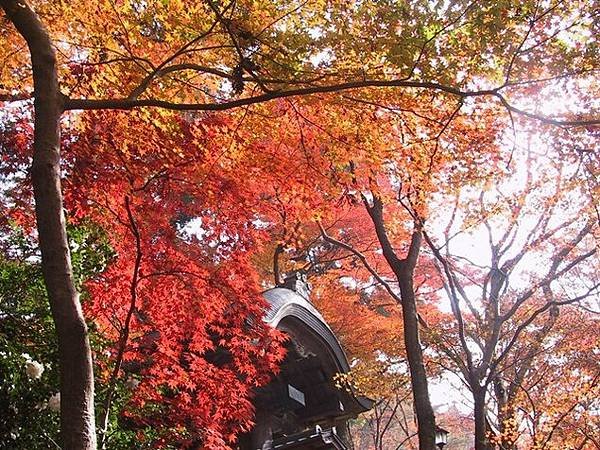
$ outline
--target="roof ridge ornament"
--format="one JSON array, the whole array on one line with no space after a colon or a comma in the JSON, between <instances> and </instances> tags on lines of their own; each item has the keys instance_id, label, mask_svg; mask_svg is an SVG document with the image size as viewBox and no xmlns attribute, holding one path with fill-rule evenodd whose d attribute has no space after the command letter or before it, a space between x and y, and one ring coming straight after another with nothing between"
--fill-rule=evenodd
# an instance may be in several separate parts
<instances>
[{"instance_id":1,"label":"roof ridge ornament","mask_svg":"<svg viewBox=\"0 0 600 450\"><path fill-rule=\"evenodd\" d=\"M311 287L308 281L306 272L302 270L297 270L299 271L294 271L287 274L282 285L285 288L293 291L297 293L310 302L310 293Z\"/></svg>"}]
</instances>

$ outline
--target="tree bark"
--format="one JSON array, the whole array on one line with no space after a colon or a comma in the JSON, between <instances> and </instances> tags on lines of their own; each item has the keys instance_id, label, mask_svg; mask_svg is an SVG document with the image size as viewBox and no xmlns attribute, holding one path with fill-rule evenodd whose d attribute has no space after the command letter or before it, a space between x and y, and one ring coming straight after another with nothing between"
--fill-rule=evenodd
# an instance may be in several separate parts
<instances>
[{"instance_id":1,"label":"tree bark","mask_svg":"<svg viewBox=\"0 0 600 450\"><path fill-rule=\"evenodd\" d=\"M363 202L373 223L384 257L395 275L400 287L400 301L402 309L403 323L403 331L407 358L409 365L410 377L418 428L419 450L435 450L435 418L428 391L428 382L423 360L423 354L419 334L419 322L413 282L415 269L419 254L422 240L421 225L415 223L407 256L402 259L398 258L385 229L383 214L383 204L380 198L374 195L372 207L364 197Z\"/></svg>"},{"instance_id":2,"label":"tree bark","mask_svg":"<svg viewBox=\"0 0 600 450\"><path fill-rule=\"evenodd\" d=\"M490 448L487 437L486 410L486 391L485 387L477 386L472 386L472 390L474 402L474 414L475 436L475 450L489 450Z\"/></svg>"},{"instance_id":3,"label":"tree bark","mask_svg":"<svg viewBox=\"0 0 600 450\"><path fill-rule=\"evenodd\" d=\"M42 258L42 269L52 313L58 336L59 352L61 405L60 412L62 448L66 450L90 450L96 448L94 405L94 386L91 351L86 327L73 277L66 230L60 179L60 117L63 111L63 102L59 87L56 63L56 55L47 31L34 11L23 0L0 0L0 5L17 30L26 40L31 56L34 85L34 153L31 173L34 192L37 227Z\"/></svg>"},{"instance_id":4,"label":"tree bark","mask_svg":"<svg viewBox=\"0 0 600 450\"><path fill-rule=\"evenodd\" d=\"M405 263L401 263L400 267L394 269L399 283L402 302L403 328L404 339L411 378L411 384L418 425L419 450L430 450L435 449L435 418L429 397L427 376L423 361L423 354L420 340L418 318L413 283L413 269Z\"/></svg>"}]
</instances>

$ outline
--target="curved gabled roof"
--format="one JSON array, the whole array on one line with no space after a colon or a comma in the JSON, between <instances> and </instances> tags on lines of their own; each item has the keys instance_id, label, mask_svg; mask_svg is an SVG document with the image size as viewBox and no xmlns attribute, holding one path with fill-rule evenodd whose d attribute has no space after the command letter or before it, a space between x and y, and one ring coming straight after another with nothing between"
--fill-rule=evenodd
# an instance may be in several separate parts
<instances>
[{"instance_id":1,"label":"curved gabled roof","mask_svg":"<svg viewBox=\"0 0 600 450\"><path fill-rule=\"evenodd\" d=\"M281 319L285 316L289 306L294 304L300 306L308 311L320 320L323 324L329 328L324 319L315 307L307 299L291 289L281 287L277 287L268 290L263 293L263 295L269 303L270 307L265 316L264 321L272 326L276 327Z\"/></svg>"},{"instance_id":2,"label":"curved gabled roof","mask_svg":"<svg viewBox=\"0 0 600 450\"><path fill-rule=\"evenodd\" d=\"M347 358L338 340L333 332L317 309L313 306L311 302L297 292L287 288L277 287L264 292L264 296L270 305L263 320L272 327L279 328L282 321L292 319L295 321L300 321L312 334L317 336L324 343L327 348L323 349L330 355L340 373L347 373L350 369ZM366 411L372 407L372 400L359 396L352 395L362 411Z\"/></svg>"},{"instance_id":3,"label":"curved gabled roof","mask_svg":"<svg viewBox=\"0 0 600 450\"><path fill-rule=\"evenodd\" d=\"M263 294L269 303L270 307L265 316L264 321L273 327L278 328L279 323L285 318L290 317L294 317L302 322L328 344L330 352L335 356L337 366L340 372L348 372L350 368L344 352L339 342L330 328L316 308L305 298L296 292L286 288L277 287L267 291Z\"/></svg>"}]
</instances>

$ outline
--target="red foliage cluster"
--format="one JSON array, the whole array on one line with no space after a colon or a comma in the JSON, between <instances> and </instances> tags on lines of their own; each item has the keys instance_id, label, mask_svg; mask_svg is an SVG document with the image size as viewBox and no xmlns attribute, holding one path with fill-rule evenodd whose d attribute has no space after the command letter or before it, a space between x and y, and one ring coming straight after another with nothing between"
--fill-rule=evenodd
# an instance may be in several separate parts
<instances>
[{"instance_id":1,"label":"red foliage cluster","mask_svg":"<svg viewBox=\"0 0 600 450\"><path fill-rule=\"evenodd\" d=\"M253 415L251 402L252 388L267 383L283 356L282 336L261 321L266 304L259 291L256 277L249 262L262 232L251 224L257 218L253 209L254 193L245 188L243 175L223 168L208 156L219 151L215 130L228 125L211 117L185 119L172 117L169 124L163 117L147 120L136 115L112 113L90 114L83 119L83 130L73 137L65 137L65 159L67 163L66 206L78 217L92 217L108 230L117 258L100 277L87 283L91 299L84 303L84 309L114 345L104 375L110 377L115 363L140 382L133 393L129 415L145 425L159 426L187 437L183 443L201 442L213 448L222 447L234 441L238 433L249 429Z\"/></svg>"},{"instance_id":2,"label":"red foliage cluster","mask_svg":"<svg viewBox=\"0 0 600 450\"><path fill-rule=\"evenodd\" d=\"M218 160L230 124L212 116L186 117L100 112L73 118L78 123L63 138L65 204L70 221L91 221L105 230L115 256L106 270L88 282L83 306L86 316L108 346L96 354L97 380L111 390L116 381L130 379L131 396L123 418L134 428L153 427L166 440L184 445L227 449L242 431L250 429L253 420L252 389L268 382L284 355L283 335L262 322L266 306L251 259L268 235L255 223L259 216L254 205L261 192L254 189L261 184L249 184L239 166L232 165L230 157ZM30 190L26 189L30 149L22 143L30 141L18 124L2 138L6 154L1 168L14 177L13 199L2 202L8 217L22 225L33 226Z\"/></svg>"}]
</instances>

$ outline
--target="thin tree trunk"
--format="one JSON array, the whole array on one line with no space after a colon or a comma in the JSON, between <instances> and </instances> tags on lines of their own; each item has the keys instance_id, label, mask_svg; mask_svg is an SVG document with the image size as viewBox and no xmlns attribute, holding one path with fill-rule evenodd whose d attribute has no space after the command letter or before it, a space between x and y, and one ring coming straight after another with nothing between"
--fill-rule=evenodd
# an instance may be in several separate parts
<instances>
[{"instance_id":1,"label":"thin tree trunk","mask_svg":"<svg viewBox=\"0 0 600 450\"><path fill-rule=\"evenodd\" d=\"M419 327L413 283L413 271L407 264L403 264L396 273L401 291L404 339L409 366L411 383L418 425L419 450L431 450L435 448L435 418L429 397L427 376L423 361L423 354L419 334Z\"/></svg>"},{"instance_id":2,"label":"thin tree trunk","mask_svg":"<svg viewBox=\"0 0 600 450\"><path fill-rule=\"evenodd\" d=\"M379 196L373 195L372 204L363 196L363 202L372 220L384 257L395 275L400 287L400 301L402 308L405 347L409 366L411 384L418 428L419 450L435 450L435 418L428 391L428 382L423 360L423 354L419 334L419 323L413 281L414 273L420 250L422 239L421 225L415 222L408 253L404 259L398 258L385 229L383 214L383 204Z\"/></svg>"},{"instance_id":3,"label":"thin tree trunk","mask_svg":"<svg viewBox=\"0 0 600 450\"><path fill-rule=\"evenodd\" d=\"M52 313L58 336L60 369L61 418L61 440L63 450L90 450L96 448L94 408L94 390L92 360L85 321L82 313L78 294L74 284L66 232L60 181L60 119L63 104L58 82L55 52L47 31L34 11L23 0L0 0L0 4L7 16L27 42L31 56L34 82L35 111L34 156L31 171L34 192L37 226L42 257L42 268Z\"/></svg>"}]
</instances>

